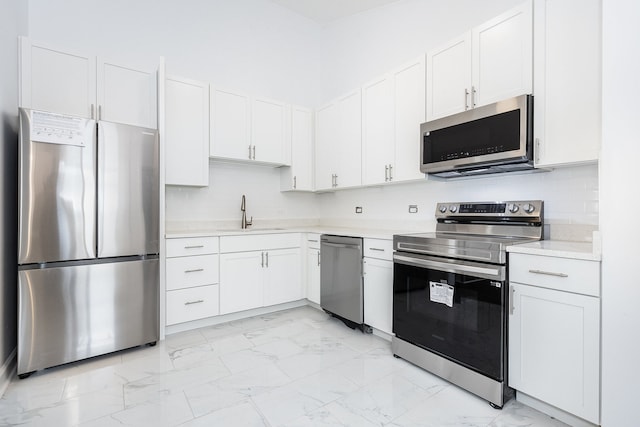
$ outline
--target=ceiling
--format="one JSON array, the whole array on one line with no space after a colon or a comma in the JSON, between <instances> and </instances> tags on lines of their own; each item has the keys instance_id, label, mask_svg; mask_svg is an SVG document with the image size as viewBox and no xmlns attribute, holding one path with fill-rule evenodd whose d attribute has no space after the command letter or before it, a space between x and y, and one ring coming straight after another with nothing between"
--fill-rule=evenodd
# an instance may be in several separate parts
<instances>
[{"instance_id":1,"label":"ceiling","mask_svg":"<svg viewBox=\"0 0 640 427\"><path fill-rule=\"evenodd\" d=\"M377 7L398 1L399 0L271 0L278 4L304 16L316 22L321 25L325 25L333 21L371 9Z\"/></svg>"}]
</instances>

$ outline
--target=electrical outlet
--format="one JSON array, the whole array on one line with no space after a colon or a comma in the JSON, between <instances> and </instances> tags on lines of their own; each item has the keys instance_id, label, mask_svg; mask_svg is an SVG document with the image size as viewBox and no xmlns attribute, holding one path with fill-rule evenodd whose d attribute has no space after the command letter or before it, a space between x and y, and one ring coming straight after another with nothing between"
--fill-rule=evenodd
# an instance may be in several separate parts
<instances>
[{"instance_id":1,"label":"electrical outlet","mask_svg":"<svg viewBox=\"0 0 640 427\"><path fill-rule=\"evenodd\" d=\"M362 213L363 209L362 211L362 207L358 206L356 207L355 208L355 213L359 214Z\"/></svg>"},{"instance_id":2,"label":"electrical outlet","mask_svg":"<svg viewBox=\"0 0 640 427\"><path fill-rule=\"evenodd\" d=\"M416 205L409 205L409 210L408 208L409 213L417 213L418 211L418 206Z\"/></svg>"}]
</instances>

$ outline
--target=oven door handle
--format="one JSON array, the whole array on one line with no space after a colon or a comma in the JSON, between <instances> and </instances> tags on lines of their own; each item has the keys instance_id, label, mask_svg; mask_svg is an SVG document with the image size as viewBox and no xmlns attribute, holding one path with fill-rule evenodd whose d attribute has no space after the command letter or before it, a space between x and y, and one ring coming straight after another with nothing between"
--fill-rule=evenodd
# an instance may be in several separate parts
<instances>
[{"instance_id":1,"label":"oven door handle","mask_svg":"<svg viewBox=\"0 0 640 427\"><path fill-rule=\"evenodd\" d=\"M430 268L436 270L448 272L456 274L480 275L498 280L504 280L503 273L504 267L500 266L494 267L469 265L460 260L453 263L438 261L431 259L418 258L395 254L394 253L393 260L398 263L413 266Z\"/></svg>"}]
</instances>

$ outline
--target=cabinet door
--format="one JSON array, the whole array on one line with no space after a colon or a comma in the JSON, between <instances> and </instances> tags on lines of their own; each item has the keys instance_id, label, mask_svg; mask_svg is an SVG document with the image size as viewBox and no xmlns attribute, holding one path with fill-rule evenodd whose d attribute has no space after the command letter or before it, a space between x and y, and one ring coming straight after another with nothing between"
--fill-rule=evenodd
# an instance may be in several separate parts
<instances>
[{"instance_id":1,"label":"cabinet door","mask_svg":"<svg viewBox=\"0 0 640 427\"><path fill-rule=\"evenodd\" d=\"M265 306L300 300L303 296L301 269L301 257L299 248L287 249L265 251L265 261L264 304Z\"/></svg>"},{"instance_id":2,"label":"cabinet door","mask_svg":"<svg viewBox=\"0 0 640 427\"><path fill-rule=\"evenodd\" d=\"M250 132L250 100L249 96L222 89L211 87L210 92L211 99L210 108L210 156L239 160L248 160L252 159Z\"/></svg>"},{"instance_id":3,"label":"cabinet door","mask_svg":"<svg viewBox=\"0 0 640 427\"><path fill-rule=\"evenodd\" d=\"M264 275L263 271L264 257L263 252L259 251L245 252L225 254L220 255L220 314L226 314L246 310L263 306L263 283Z\"/></svg>"},{"instance_id":4,"label":"cabinet door","mask_svg":"<svg viewBox=\"0 0 640 427\"><path fill-rule=\"evenodd\" d=\"M20 97L19 104L23 107L89 118L94 118L96 99L96 64L95 57L80 53L65 51L39 44L32 43L28 38L20 38Z\"/></svg>"},{"instance_id":5,"label":"cabinet door","mask_svg":"<svg viewBox=\"0 0 640 427\"><path fill-rule=\"evenodd\" d=\"M601 41L601 0L572 1L544 0L535 2L535 62L534 85L535 89L534 112L534 132L537 143L536 166L550 166L569 165L596 161L599 157L601 133L601 53L599 48ZM576 19L576 10L580 10L580 19Z\"/></svg>"},{"instance_id":6,"label":"cabinet door","mask_svg":"<svg viewBox=\"0 0 640 427\"><path fill-rule=\"evenodd\" d=\"M157 129L157 90L156 71L145 71L98 59L97 87L98 119L150 128Z\"/></svg>"},{"instance_id":7,"label":"cabinet door","mask_svg":"<svg viewBox=\"0 0 640 427\"><path fill-rule=\"evenodd\" d=\"M320 268L321 258L319 249L307 249L307 289L306 296L308 300L317 304L320 304Z\"/></svg>"},{"instance_id":8,"label":"cabinet door","mask_svg":"<svg viewBox=\"0 0 640 427\"><path fill-rule=\"evenodd\" d=\"M373 259L365 257L363 261L364 273L364 323L388 334L392 334L393 280L393 262L388 260Z\"/></svg>"},{"instance_id":9,"label":"cabinet door","mask_svg":"<svg viewBox=\"0 0 640 427\"><path fill-rule=\"evenodd\" d=\"M599 298L535 287L511 282L512 307L509 319L509 385L519 391L599 425L599 365L600 343L599 335L600 321Z\"/></svg>"},{"instance_id":10,"label":"cabinet door","mask_svg":"<svg viewBox=\"0 0 640 427\"><path fill-rule=\"evenodd\" d=\"M392 73L394 92L394 121L393 125L395 145L394 163L390 175L391 181L404 181L424 178L424 174L420 172L420 157L421 143L420 126L425 120L425 105L426 101L425 86L425 57L421 56L414 61L409 63Z\"/></svg>"},{"instance_id":11,"label":"cabinet door","mask_svg":"<svg viewBox=\"0 0 640 427\"><path fill-rule=\"evenodd\" d=\"M477 27L472 30L473 51L472 67L473 71L472 106L480 106L515 96L532 93L533 41L533 31L532 4L530 0L521 5Z\"/></svg>"},{"instance_id":12,"label":"cabinet door","mask_svg":"<svg viewBox=\"0 0 640 427\"><path fill-rule=\"evenodd\" d=\"M394 164L394 106L393 79L389 76L385 76L362 87L362 184L377 184L389 181L389 167Z\"/></svg>"},{"instance_id":13,"label":"cabinet door","mask_svg":"<svg viewBox=\"0 0 640 427\"><path fill-rule=\"evenodd\" d=\"M290 137L290 107L280 102L265 99L255 98L252 101L252 129L251 133L252 145L252 151L253 160L281 165L285 164L289 164L290 160L285 155L285 150L288 145L288 140Z\"/></svg>"},{"instance_id":14,"label":"cabinet door","mask_svg":"<svg viewBox=\"0 0 640 427\"><path fill-rule=\"evenodd\" d=\"M360 186L362 182L361 170L362 148L361 140L362 130L362 118L361 91L359 90L346 95L337 101L338 107L338 112L339 134L337 140L336 152L330 154L333 161L337 163L336 172L336 187L349 187Z\"/></svg>"},{"instance_id":15,"label":"cabinet door","mask_svg":"<svg viewBox=\"0 0 640 427\"><path fill-rule=\"evenodd\" d=\"M165 84L166 93L165 98L166 166L166 184L173 185L207 186L209 182L209 84L176 77L167 77Z\"/></svg>"},{"instance_id":16,"label":"cabinet door","mask_svg":"<svg viewBox=\"0 0 640 427\"><path fill-rule=\"evenodd\" d=\"M426 91L427 102L426 111L427 121L457 113L470 108L470 84L472 79L471 68L471 33L467 32L443 46L428 53L426 61L427 70L426 75L427 86Z\"/></svg>"},{"instance_id":17,"label":"cabinet door","mask_svg":"<svg viewBox=\"0 0 640 427\"><path fill-rule=\"evenodd\" d=\"M293 106L291 114L291 169L283 168L281 171L282 184L281 189L286 190L313 191L313 174L314 170L313 159L313 114L311 110L305 108Z\"/></svg>"},{"instance_id":18,"label":"cabinet door","mask_svg":"<svg viewBox=\"0 0 640 427\"><path fill-rule=\"evenodd\" d=\"M332 176L335 172L334 162L336 162L337 155L334 151L337 146L338 128L337 130L339 115L337 103L333 103L316 110L316 130L315 153L315 190L325 190L333 188L333 181Z\"/></svg>"}]
</instances>

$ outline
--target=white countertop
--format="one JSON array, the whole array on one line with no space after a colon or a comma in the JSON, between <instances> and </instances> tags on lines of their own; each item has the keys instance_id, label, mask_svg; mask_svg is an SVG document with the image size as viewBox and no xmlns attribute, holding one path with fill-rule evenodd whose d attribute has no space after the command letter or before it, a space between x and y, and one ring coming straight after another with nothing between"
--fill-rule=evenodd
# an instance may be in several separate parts
<instances>
[{"instance_id":1,"label":"white countertop","mask_svg":"<svg viewBox=\"0 0 640 427\"><path fill-rule=\"evenodd\" d=\"M596 261L601 261L601 256L600 252L592 242L578 242L554 240L542 240L542 241L513 245L507 247L507 252L512 253L516 253L537 255L585 260Z\"/></svg>"},{"instance_id":2,"label":"white countertop","mask_svg":"<svg viewBox=\"0 0 640 427\"><path fill-rule=\"evenodd\" d=\"M396 230L386 230L361 228L326 226L309 226L305 227L297 227L249 228L244 230L240 229L222 229L214 230L208 229L172 230L165 233L165 238L179 238L202 237L225 236L268 234L295 233L307 233L330 234L355 237L382 239L392 240L394 234L408 233L416 231Z\"/></svg>"}]
</instances>

